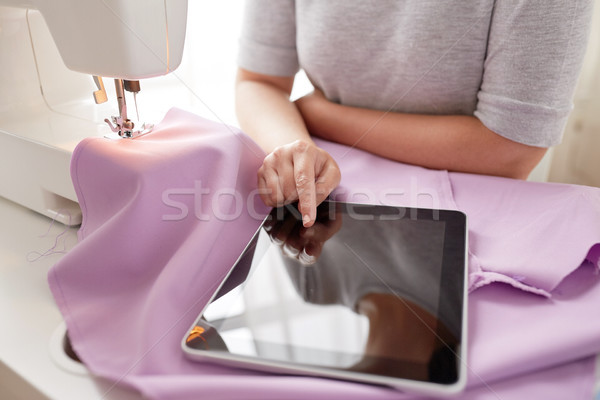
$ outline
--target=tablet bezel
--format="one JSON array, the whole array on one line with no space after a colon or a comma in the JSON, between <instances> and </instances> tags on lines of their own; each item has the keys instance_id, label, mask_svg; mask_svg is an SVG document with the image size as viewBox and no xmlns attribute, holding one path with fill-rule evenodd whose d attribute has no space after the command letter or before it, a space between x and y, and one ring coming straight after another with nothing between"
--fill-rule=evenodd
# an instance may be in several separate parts
<instances>
[{"instance_id":1,"label":"tablet bezel","mask_svg":"<svg viewBox=\"0 0 600 400\"><path fill-rule=\"evenodd\" d=\"M462 282L463 288L462 317L460 339L456 352L458 380L450 384L444 384L356 372L287 362L216 351L195 349L187 345L188 333L200 323L202 317L238 264L240 260L257 238L266 220L262 222L213 294L198 317L182 339L181 346L186 356L192 360L205 361L214 361L224 365L244 368L278 374L295 374L331 378L389 386L402 391L431 395L450 395L458 393L465 389L466 381L466 363L468 283L468 240L467 217L464 213L454 210L445 210L391 206L327 201L331 203L342 203L350 207L377 207L380 212L389 211L390 206L402 213L402 218L451 221L460 224L464 239L464 274Z\"/></svg>"}]
</instances>

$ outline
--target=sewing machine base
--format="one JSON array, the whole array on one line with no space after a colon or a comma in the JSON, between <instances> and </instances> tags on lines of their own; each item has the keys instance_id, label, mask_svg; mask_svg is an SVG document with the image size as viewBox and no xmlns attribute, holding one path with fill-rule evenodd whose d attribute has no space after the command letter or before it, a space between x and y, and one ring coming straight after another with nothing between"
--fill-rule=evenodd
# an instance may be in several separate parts
<instances>
[{"instance_id":1,"label":"sewing machine base","mask_svg":"<svg viewBox=\"0 0 600 400\"><path fill-rule=\"evenodd\" d=\"M84 132L96 131L98 126L94 123L70 117L40 108L35 114L29 115L27 119L15 118L11 120L3 116L3 125L0 129L0 196L4 197L69 226L80 225L82 217L70 177L69 169L72 152L78 142L85 136ZM36 137L36 133L49 131L55 133L44 138Z\"/></svg>"}]
</instances>

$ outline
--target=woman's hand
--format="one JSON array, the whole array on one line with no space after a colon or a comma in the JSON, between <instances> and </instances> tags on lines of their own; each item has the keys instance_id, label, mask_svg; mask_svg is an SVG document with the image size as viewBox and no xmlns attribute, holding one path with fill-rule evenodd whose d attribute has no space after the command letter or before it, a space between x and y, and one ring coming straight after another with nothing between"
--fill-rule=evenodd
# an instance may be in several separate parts
<instances>
[{"instance_id":1,"label":"woman's hand","mask_svg":"<svg viewBox=\"0 0 600 400\"><path fill-rule=\"evenodd\" d=\"M303 140L297 140L291 143L278 147L266 156L261 167L258 172L258 186L262 199L267 206L276 207L298 201L298 208L302 215L303 226L308 227L313 225L316 218L316 208L340 182L341 176L339 168L336 162L328 153L311 142Z\"/></svg>"},{"instance_id":2,"label":"woman's hand","mask_svg":"<svg viewBox=\"0 0 600 400\"><path fill-rule=\"evenodd\" d=\"M319 213L315 222L311 227L304 227L293 212L288 209L284 209L284 215L283 220L277 217L266 221L264 227L274 243L281 247L282 253L288 257L296 259L301 263L305 265L310 265L315 263L321 254L324 244L328 240L340 230L342 225L342 216L338 208L333 209L328 206L319 209Z\"/></svg>"},{"instance_id":3,"label":"woman's hand","mask_svg":"<svg viewBox=\"0 0 600 400\"><path fill-rule=\"evenodd\" d=\"M236 85L236 109L242 129L260 145L268 154L258 172L258 186L263 202L269 206L278 206L297 201L303 217L303 224L307 227L312 226L316 217L316 206L324 200L340 181L339 167L329 154L314 144L300 112L296 105L290 102L289 98L294 80L294 76L282 77L260 74L239 68Z\"/></svg>"}]
</instances>

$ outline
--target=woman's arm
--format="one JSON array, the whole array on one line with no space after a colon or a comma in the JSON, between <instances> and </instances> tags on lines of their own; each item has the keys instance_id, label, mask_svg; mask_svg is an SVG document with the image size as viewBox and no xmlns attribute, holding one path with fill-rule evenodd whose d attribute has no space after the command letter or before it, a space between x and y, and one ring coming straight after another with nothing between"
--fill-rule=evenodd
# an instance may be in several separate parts
<instances>
[{"instance_id":1,"label":"woman's arm","mask_svg":"<svg viewBox=\"0 0 600 400\"><path fill-rule=\"evenodd\" d=\"M303 216L304 227L312 226L316 217L316 206L323 201L339 183L341 176L338 166L329 154L316 146L312 140L297 108L289 99L295 77L279 77L255 73L239 68L236 83L236 111L242 129L256 141L268 154L258 172L258 186L263 200L267 206L278 206L296 201Z\"/></svg>"},{"instance_id":2,"label":"woman's arm","mask_svg":"<svg viewBox=\"0 0 600 400\"><path fill-rule=\"evenodd\" d=\"M275 148L292 142L296 140L302 140L312 144L311 139L302 118L295 105L288 100L293 86L294 77L280 77L254 73L240 68L237 75L236 84L236 112L240 123L245 132L250 136L268 153L272 152Z\"/></svg>"},{"instance_id":3,"label":"woman's arm","mask_svg":"<svg viewBox=\"0 0 600 400\"><path fill-rule=\"evenodd\" d=\"M525 179L548 149L521 144L505 138L488 129L475 116L449 115L423 115L386 112L340 105L327 100L318 89L295 102L310 133L325 139L355 147L390 159L431 168Z\"/></svg>"}]
</instances>

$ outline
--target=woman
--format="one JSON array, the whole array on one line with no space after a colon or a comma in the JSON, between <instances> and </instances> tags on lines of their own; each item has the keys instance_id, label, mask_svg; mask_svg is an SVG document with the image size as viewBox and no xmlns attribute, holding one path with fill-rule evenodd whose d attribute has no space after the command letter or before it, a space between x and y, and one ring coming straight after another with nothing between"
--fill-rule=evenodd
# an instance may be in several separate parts
<instances>
[{"instance_id":1,"label":"woman","mask_svg":"<svg viewBox=\"0 0 600 400\"><path fill-rule=\"evenodd\" d=\"M315 219L316 207L340 182L340 171L332 157L312 141L311 135L365 150L397 161L433 168L525 179L549 147L559 143L572 105L572 97L584 55L593 1L533 0L496 1L366 0L248 0L242 34L236 90L237 113L241 126L268 154L258 174L258 181L265 204L273 206L298 200L305 226L311 226ZM315 88L314 92L294 102L288 100L298 68L304 69Z\"/></svg>"}]
</instances>

